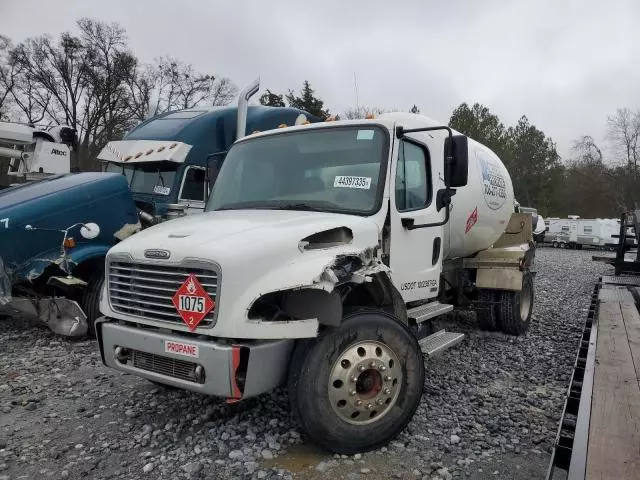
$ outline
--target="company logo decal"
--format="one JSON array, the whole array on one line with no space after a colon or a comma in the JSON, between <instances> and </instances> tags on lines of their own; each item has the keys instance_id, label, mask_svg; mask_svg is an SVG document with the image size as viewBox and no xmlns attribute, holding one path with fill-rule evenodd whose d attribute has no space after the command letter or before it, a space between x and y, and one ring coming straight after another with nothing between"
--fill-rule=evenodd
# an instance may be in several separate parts
<instances>
[{"instance_id":1,"label":"company logo decal","mask_svg":"<svg viewBox=\"0 0 640 480\"><path fill-rule=\"evenodd\" d=\"M152 249L148 249L144 251L144 255L146 258L159 259L167 259L170 257L170 253L168 250Z\"/></svg>"},{"instance_id":2,"label":"company logo decal","mask_svg":"<svg viewBox=\"0 0 640 480\"><path fill-rule=\"evenodd\" d=\"M507 195L507 182L500 166L496 161L476 150L476 156L482 176L482 188L485 201L489 208L493 210L498 210L504 205Z\"/></svg>"}]
</instances>

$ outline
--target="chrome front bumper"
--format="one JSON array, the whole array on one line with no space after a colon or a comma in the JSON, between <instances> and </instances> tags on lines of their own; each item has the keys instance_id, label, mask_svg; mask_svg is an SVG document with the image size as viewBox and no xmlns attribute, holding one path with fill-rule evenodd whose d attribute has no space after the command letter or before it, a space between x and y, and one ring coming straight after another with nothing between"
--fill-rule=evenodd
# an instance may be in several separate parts
<instances>
[{"instance_id":1,"label":"chrome front bumper","mask_svg":"<svg viewBox=\"0 0 640 480\"><path fill-rule=\"evenodd\" d=\"M125 325L102 317L96 323L97 334L103 363L109 367L157 382L205 394L237 400L267 392L277 387L284 381L294 343L292 340L256 341L233 344L213 339L205 339ZM167 351L166 342L186 344L197 350L197 358Z\"/></svg>"}]
</instances>

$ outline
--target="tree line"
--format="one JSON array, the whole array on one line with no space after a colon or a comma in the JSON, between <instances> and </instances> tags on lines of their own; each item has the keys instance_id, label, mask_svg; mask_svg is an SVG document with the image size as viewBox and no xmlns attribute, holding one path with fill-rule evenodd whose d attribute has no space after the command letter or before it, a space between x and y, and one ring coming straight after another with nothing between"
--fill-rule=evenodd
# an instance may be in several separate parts
<instances>
[{"instance_id":1,"label":"tree line","mask_svg":"<svg viewBox=\"0 0 640 480\"><path fill-rule=\"evenodd\" d=\"M82 18L77 21L77 32L63 32L57 39L45 34L16 44L0 34L0 120L23 122L29 124L66 124L77 130L79 145L71 164L82 171L100 169L95 156L109 140L120 139L134 126L149 117L172 110L227 105L235 99L239 88L228 78L209 72L197 72L192 65L168 56L159 57L148 63L138 59L128 46L126 32L119 24ZM561 159L554 142L523 115L515 125L507 126L484 105L462 103L453 112L448 123L451 127L488 146L504 161L512 177L516 197L521 204L536 207L543 216L563 216L574 214L584 217L616 216L623 210L639 207L638 158L640 154L640 110L620 109L607 118L607 137L603 146L587 135L575 140L568 159ZM280 93L268 89L258 98L261 105L299 108L321 118L357 119L380 114L389 110L374 106L357 106L334 116L313 89L309 81L305 79L300 90ZM419 107L415 104L406 111L420 113Z\"/></svg>"},{"instance_id":2,"label":"tree line","mask_svg":"<svg viewBox=\"0 0 640 480\"><path fill-rule=\"evenodd\" d=\"M517 200L523 205L536 207L542 215L564 217L574 214L586 218L618 217L622 211L640 208L640 186L638 175L640 124L640 110L634 111L628 108L619 109L606 119L607 131L605 144L599 146L592 136L585 135L573 141L569 158L562 160L557 151L556 144L539 129L530 123L526 116L522 116L514 126L506 126L487 107L477 103L471 106L464 102L454 110L449 123L451 127L488 146L502 159L511 175ZM609 152L608 158L603 152Z\"/></svg>"}]
</instances>

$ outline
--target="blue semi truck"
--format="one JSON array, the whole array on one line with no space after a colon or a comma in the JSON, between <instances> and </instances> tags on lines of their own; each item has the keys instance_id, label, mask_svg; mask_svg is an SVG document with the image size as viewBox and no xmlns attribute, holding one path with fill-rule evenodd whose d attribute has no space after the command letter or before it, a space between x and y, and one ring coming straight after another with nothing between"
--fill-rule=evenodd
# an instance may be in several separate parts
<instances>
[{"instance_id":1,"label":"blue semi truck","mask_svg":"<svg viewBox=\"0 0 640 480\"><path fill-rule=\"evenodd\" d=\"M198 108L165 113L143 122L127 134L122 140L109 142L98 155L104 171L121 173L126 176L136 204L140 210L142 222L145 226L180 215L202 212L207 198L227 151L239 136L296 124L313 123L323 120L304 111L294 108L255 106L247 106L248 98L257 91L257 81L241 93L239 107L219 107L211 109Z\"/></svg>"},{"instance_id":2,"label":"blue semi truck","mask_svg":"<svg viewBox=\"0 0 640 480\"><path fill-rule=\"evenodd\" d=\"M58 175L0 191L0 314L36 316L57 334L72 336L92 335L94 320L99 316L99 300L104 280L104 261L107 250L118 242L146 227L175 217L202 211L227 151L236 139L249 133L322 120L298 109L248 106L248 99L258 91L258 81L241 92L238 106L209 109L194 109L165 113L143 122L126 135L123 140L109 142L97 157L103 162L103 172Z\"/></svg>"}]
</instances>

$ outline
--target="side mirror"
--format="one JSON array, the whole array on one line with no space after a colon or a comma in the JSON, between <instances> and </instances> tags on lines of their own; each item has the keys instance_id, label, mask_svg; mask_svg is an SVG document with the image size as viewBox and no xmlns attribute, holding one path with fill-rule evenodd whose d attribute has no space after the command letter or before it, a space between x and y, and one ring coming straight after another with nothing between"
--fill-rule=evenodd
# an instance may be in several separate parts
<instances>
[{"instance_id":1,"label":"side mirror","mask_svg":"<svg viewBox=\"0 0 640 480\"><path fill-rule=\"evenodd\" d=\"M445 185L453 188L466 186L468 182L468 138L463 135L454 135L445 139L444 149L445 161L445 173L444 177ZM446 160L450 157L449 161Z\"/></svg>"},{"instance_id":2,"label":"side mirror","mask_svg":"<svg viewBox=\"0 0 640 480\"><path fill-rule=\"evenodd\" d=\"M96 238L100 233L100 228L98 224L94 223L85 223L80 229L80 233L83 238L90 240Z\"/></svg>"}]
</instances>

